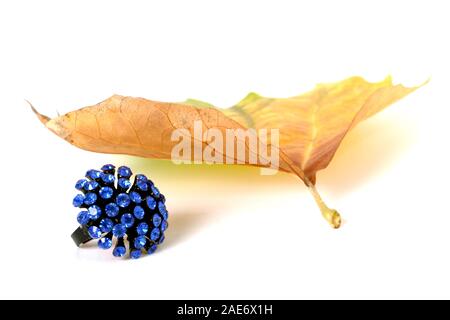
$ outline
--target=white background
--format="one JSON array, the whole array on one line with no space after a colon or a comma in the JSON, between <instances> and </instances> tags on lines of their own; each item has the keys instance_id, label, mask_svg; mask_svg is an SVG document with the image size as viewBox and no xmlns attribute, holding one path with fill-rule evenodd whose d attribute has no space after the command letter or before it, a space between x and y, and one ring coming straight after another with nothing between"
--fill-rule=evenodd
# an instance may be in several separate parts
<instances>
[{"instance_id":1,"label":"white background","mask_svg":"<svg viewBox=\"0 0 450 320\"><path fill-rule=\"evenodd\" d=\"M0 6L0 79L1 129L0 298L450 298L450 229L449 195L449 61L448 32L450 25L445 1L135 1L1 1ZM115 93L166 101L180 101L192 96L224 107L232 105L250 91L281 97L299 94L319 82L337 81L358 74L374 82L389 74L405 85L416 85L431 77L431 83L356 128L345 140L331 165L318 175L318 187L329 205L339 210L346 221L340 230L333 230L324 222L305 186L291 175L261 176L256 168L181 166L86 152L75 148L47 131L36 119L23 99L29 99L43 113L51 116L96 103ZM128 164L149 174L167 197L171 217L166 243L152 256L133 261L113 259L112 254L93 247L78 250L69 236L76 227L76 211L72 206L73 184L88 169L109 162Z\"/></svg>"}]
</instances>

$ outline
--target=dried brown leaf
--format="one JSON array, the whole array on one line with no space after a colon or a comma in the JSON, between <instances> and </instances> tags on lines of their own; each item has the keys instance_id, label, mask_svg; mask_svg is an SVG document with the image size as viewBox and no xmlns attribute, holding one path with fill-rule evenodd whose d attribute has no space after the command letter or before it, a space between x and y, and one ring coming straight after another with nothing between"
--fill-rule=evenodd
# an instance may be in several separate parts
<instances>
[{"instance_id":1,"label":"dried brown leaf","mask_svg":"<svg viewBox=\"0 0 450 320\"><path fill-rule=\"evenodd\" d=\"M252 128L280 129L280 139L279 149L280 157L280 169L297 175L308 185L327 220L335 227L340 226L340 218L337 212L326 207L315 189L316 172L324 168L329 164L345 135L361 121L373 115L399 99L414 91L417 87L408 88L401 85L393 85L390 77L378 83L370 83L359 77L353 77L340 82L318 85L313 90L299 96L281 99L262 97L256 94L250 94L235 106L227 109L220 109L196 100L189 100L184 103L168 103L115 95L95 105L83 108L52 119L40 114L33 108L41 122L57 135L77 147L94 152L135 155L150 158L171 159L171 151L178 142L170 140L173 129L187 129L194 138L194 123L197 119L202 121L204 131L209 128L217 128L225 135L225 129ZM253 152L246 146L247 152ZM202 148L207 144L202 141ZM262 167L266 164L256 164Z\"/></svg>"}]
</instances>

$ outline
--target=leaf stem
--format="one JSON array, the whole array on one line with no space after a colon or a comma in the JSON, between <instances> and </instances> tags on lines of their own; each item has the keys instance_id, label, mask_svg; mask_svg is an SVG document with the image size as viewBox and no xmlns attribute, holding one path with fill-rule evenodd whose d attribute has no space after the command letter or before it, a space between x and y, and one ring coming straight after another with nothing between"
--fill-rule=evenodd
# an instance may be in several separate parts
<instances>
[{"instance_id":1,"label":"leaf stem","mask_svg":"<svg viewBox=\"0 0 450 320\"><path fill-rule=\"evenodd\" d=\"M330 209L324 202L317 190L315 186L309 179L305 179L306 185L307 185L309 190L313 196L322 214L322 215L333 228L339 228L341 224L341 217L339 213L334 209Z\"/></svg>"}]
</instances>

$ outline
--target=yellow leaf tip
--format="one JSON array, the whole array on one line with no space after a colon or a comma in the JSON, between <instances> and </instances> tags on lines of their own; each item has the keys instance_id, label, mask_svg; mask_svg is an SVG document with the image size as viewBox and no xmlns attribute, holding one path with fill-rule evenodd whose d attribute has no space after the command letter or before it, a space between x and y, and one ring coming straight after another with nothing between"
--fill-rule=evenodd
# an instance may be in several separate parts
<instances>
[{"instance_id":1,"label":"yellow leaf tip","mask_svg":"<svg viewBox=\"0 0 450 320\"><path fill-rule=\"evenodd\" d=\"M416 87L419 88L426 85L430 82L432 77L430 75L425 81L418 86Z\"/></svg>"},{"instance_id":2,"label":"yellow leaf tip","mask_svg":"<svg viewBox=\"0 0 450 320\"><path fill-rule=\"evenodd\" d=\"M414 81L410 81L411 84L405 85L402 81L398 82L399 81L394 81L394 77L392 75L388 75L382 82L388 85L389 86L402 86L406 88L413 89L417 89L422 87L429 83L431 80L431 76L429 76L426 80L422 82L418 85L411 85L413 82Z\"/></svg>"}]
</instances>

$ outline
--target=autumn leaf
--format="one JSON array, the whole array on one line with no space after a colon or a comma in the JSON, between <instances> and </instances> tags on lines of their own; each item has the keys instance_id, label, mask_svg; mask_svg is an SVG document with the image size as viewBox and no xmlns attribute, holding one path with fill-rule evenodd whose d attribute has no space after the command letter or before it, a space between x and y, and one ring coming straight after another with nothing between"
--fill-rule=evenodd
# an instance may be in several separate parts
<instances>
[{"instance_id":1,"label":"autumn leaf","mask_svg":"<svg viewBox=\"0 0 450 320\"><path fill-rule=\"evenodd\" d=\"M232 108L220 109L202 101L190 99L182 103L169 103L153 101L141 98L127 97L116 95L95 105L83 108L51 119L33 110L43 124L57 135L72 144L83 149L96 152L131 155L161 159L173 159L172 151L178 142L170 138L175 129L182 129L195 140L195 123L201 121L202 129L217 128L225 137L227 129L279 129L279 147L267 141L258 141L269 148L275 148L279 156L279 169L297 175L306 184L313 195L325 219L336 229L341 225L341 219L339 213L325 205L315 187L317 171L327 167L346 134L361 121L373 115L399 99L414 91L419 87L408 88L401 85L393 85L390 76L381 82L371 83L359 77L353 77L336 83L319 84L311 91L301 95L283 99L262 97L254 93L250 94ZM244 163L267 168L269 161L266 156L257 151L260 161L256 164L249 161L250 156L245 159ZM207 142L201 137L197 137L197 141L192 141L193 149L207 147ZM235 156L228 160L228 153L224 152L220 155L224 161L236 162ZM249 147L247 140L243 140L247 153L256 152Z\"/></svg>"}]
</instances>

